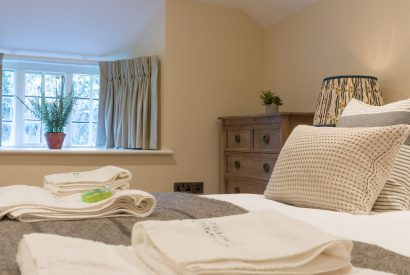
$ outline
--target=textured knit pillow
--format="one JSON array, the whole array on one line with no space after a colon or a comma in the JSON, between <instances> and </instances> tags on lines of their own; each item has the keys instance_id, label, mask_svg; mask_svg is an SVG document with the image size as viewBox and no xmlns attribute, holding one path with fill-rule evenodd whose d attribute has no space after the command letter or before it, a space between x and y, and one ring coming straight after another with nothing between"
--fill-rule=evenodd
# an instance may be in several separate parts
<instances>
[{"instance_id":1,"label":"textured knit pillow","mask_svg":"<svg viewBox=\"0 0 410 275\"><path fill-rule=\"evenodd\" d=\"M302 207L317 208L359 214L369 214L391 171L394 160L399 151L400 147L410 132L410 126L400 125L385 127L353 128L316 127L301 125L293 130L281 151L264 194L266 198Z\"/></svg>"},{"instance_id":2,"label":"textured knit pillow","mask_svg":"<svg viewBox=\"0 0 410 275\"><path fill-rule=\"evenodd\" d=\"M342 114L338 123L337 127L378 127L402 124L410 124L410 99L400 101L380 106L371 106L353 98L347 105ZM402 146L396 159L391 173L387 179L386 184L382 190L373 208L374 211L378 211L407 210L410 205L410 136Z\"/></svg>"}]
</instances>

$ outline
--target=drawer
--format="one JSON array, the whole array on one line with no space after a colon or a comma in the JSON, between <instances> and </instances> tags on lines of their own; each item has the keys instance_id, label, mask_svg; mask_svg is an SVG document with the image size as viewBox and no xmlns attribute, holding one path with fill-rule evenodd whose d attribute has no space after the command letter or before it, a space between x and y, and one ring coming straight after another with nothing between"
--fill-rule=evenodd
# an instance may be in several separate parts
<instances>
[{"instance_id":1,"label":"drawer","mask_svg":"<svg viewBox=\"0 0 410 275\"><path fill-rule=\"evenodd\" d=\"M253 148L254 150L258 150L267 151L275 153L279 153L281 149L282 145L282 140L280 127L279 125L277 126L255 128L253 132Z\"/></svg>"},{"instance_id":2,"label":"drawer","mask_svg":"<svg viewBox=\"0 0 410 275\"><path fill-rule=\"evenodd\" d=\"M252 178L265 179L269 179L272 172L277 159L278 154L244 154L226 154L226 173L230 175Z\"/></svg>"},{"instance_id":3,"label":"drawer","mask_svg":"<svg viewBox=\"0 0 410 275\"><path fill-rule=\"evenodd\" d=\"M226 134L226 149L237 149L248 150L250 149L251 141L251 129L247 128L228 128Z\"/></svg>"},{"instance_id":4,"label":"drawer","mask_svg":"<svg viewBox=\"0 0 410 275\"><path fill-rule=\"evenodd\" d=\"M267 184L260 182L245 181L241 180L233 179L228 179L226 182L226 187L227 193L244 193L263 194L264 192Z\"/></svg>"}]
</instances>

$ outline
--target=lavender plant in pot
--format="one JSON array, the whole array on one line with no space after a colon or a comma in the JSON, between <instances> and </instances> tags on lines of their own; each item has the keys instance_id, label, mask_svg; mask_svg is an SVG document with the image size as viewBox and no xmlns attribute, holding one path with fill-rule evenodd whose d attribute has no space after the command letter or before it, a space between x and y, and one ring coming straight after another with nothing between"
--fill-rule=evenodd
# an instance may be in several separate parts
<instances>
[{"instance_id":1,"label":"lavender plant in pot","mask_svg":"<svg viewBox=\"0 0 410 275\"><path fill-rule=\"evenodd\" d=\"M270 90L262 90L260 94L260 98L263 105L265 105L265 109L266 113L275 113L279 111L279 106L282 105L283 105L282 99L280 97Z\"/></svg>"},{"instance_id":2,"label":"lavender plant in pot","mask_svg":"<svg viewBox=\"0 0 410 275\"><path fill-rule=\"evenodd\" d=\"M74 98L73 91L66 93L64 91L65 78L61 77L60 85L55 85L61 89L56 88L56 98L47 98L43 88L40 92L40 96L36 98L32 98L28 100L29 104L25 103L20 97L16 96L19 101L32 113L34 117L41 121L44 125L45 129L45 136L47 143L49 149L61 149L64 141L65 136L64 129L68 123L72 112L76 104L76 99Z\"/></svg>"}]
</instances>

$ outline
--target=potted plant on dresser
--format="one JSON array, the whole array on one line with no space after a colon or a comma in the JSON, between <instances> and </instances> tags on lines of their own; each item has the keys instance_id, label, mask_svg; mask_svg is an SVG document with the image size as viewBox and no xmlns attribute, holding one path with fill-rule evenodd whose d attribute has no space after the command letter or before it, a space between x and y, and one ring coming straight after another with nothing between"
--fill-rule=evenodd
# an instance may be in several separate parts
<instances>
[{"instance_id":1,"label":"potted plant on dresser","mask_svg":"<svg viewBox=\"0 0 410 275\"><path fill-rule=\"evenodd\" d=\"M260 94L260 98L262 102L263 105L265 105L265 109L267 114L273 113L277 113L279 110L279 106L282 105L283 105L282 99L280 97L270 90L262 90Z\"/></svg>"},{"instance_id":2,"label":"potted plant on dresser","mask_svg":"<svg viewBox=\"0 0 410 275\"><path fill-rule=\"evenodd\" d=\"M49 149L61 149L65 138L64 128L69 122L70 116L76 104L72 89L70 92L66 93L64 91L65 78L61 77L60 85L55 85L61 89L56 88L56 94L55 98L48 98L43 88L40 92L40 96L36 98L32 98L28 100L29 104L25 103L20 97L16 96L19 101L32 113L34 117L42 122L45 128L45 136L47 143Z\"/></svg>"}]
</instances>

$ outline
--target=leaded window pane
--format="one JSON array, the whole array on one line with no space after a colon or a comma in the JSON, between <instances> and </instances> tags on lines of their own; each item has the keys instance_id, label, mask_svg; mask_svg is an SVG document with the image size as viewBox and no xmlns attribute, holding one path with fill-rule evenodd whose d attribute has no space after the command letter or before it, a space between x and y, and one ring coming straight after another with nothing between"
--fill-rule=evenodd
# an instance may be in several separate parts
<instances>
[{"instance_id":1,"label":"leaded window pane","mask_svg":"<svg viewBox=\"0 0 410 275\"><path fill-rule=\"evenodd\" d=\"M40 96L42 84L42 74L38 73L26 73L25 76L25 95L28 96Z\"/></svg>"},{"instance_id":2,"label":"leaded window pane","mask_svg":"<svg viewBox=\"0 0 410 275\"><path fill-rule=\"evenodd\" d=\"M10 122L3 122L2 125L2 145L12 145L13 143L12 136L13 128L13 124Z\"/></svg>"},{"instance_id":3,"label":"leaded window pane","mask_svg":"<svg viewBox=\"0 0 410 275\"><path fill-rule=\"evenodd\" d=\"M72 144L75 145L88 145L89 143L89 124L87 123L72 123Z\"/></svg>"},{"instance_id":4,"label":"leaded window pane","mask_svg":"<svg viewBox=\"0 0 410 275\"><path fill-rule=\"evenodd\" d=\"M2 99L2 120L11 121L13 120L13 97L5 96L3 96Z\"/></svg>"},{"instance_id":5,"label":"leaded window pane","mask_svg":"<svg viewBox=\"0 0 410 275\"><path fill-rule=\"evenodd\" d=\"M87 75L82 75L74 74L73 77L73 85L74 95L77 97L84 98L88 98L90 97L91 83L91 77Z\"/></svg>"},{"instance_id":6,"label":"leaded window pane","mask_svg":"<svg viewBox=\"0 0 410 275\"><path fill-rule=\"evenodd\" d=\"M24 143L29 144L40 144L41 140L41 123L36 121L27 121L25 122L24 133Z\"/></svg>"},{"instance_id":7,"label":"leaded window pane","mask_svg":"<svg viewBox=\"0 0 410 275\"><path fill-rule=\"evenodd\" d=\"M15 93L15 71L3 70L2 75L2 91L3 95L14 95Z\"/></svg>"}]
</instances>

